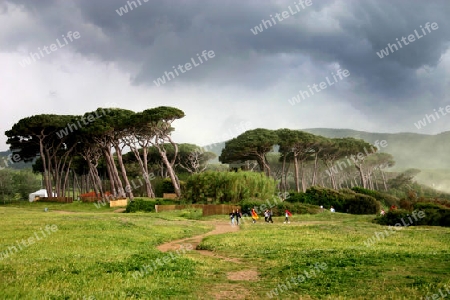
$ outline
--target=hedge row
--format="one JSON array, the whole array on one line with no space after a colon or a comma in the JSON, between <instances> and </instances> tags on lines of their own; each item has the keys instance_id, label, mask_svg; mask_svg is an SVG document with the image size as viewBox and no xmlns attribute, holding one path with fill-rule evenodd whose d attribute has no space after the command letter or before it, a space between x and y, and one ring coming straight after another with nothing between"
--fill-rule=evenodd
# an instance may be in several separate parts
<instances>
[{"instance_id":1,"label":"hedge row","mask_svg":"<svg viewBox=\"0 0 450 300\"><path fill-rule=\"evenodd\" d=\"M424 208L425 206L418 205L415 209L411 211L403 209L391 210L387 212L384 216L377 217L374 221L379 224L384 225L389 225L394 226L399 223L402 226L416 226L420 225L437 226L441 226L450 227L450 209L440 208Z\"/></svg>"},{"instance_id":2,"label":"hedge row","mask_svg":"<svg viewBox=\"0 0 450 300\"><path fill-rule=\"evenodd\" d=\"M297 202L314 205L322 205L328 209L333 206L337 212L344 212L354 214L376 214L380 209L380 203L375 198L368 195L357 193L354 191L347 189L338 191L336 190L314 186L310 188L304 193L290 193L290 197L287 201L295 203Z\"/></svg>"},{"instance_id":3,"label":"hedge row","mask_svg":"<svg viewBox=\"0 0 450 300\"><path fill-rule=\"evenodd\" d=\"M317 206L301 203L292 203L285 201L278 200L274 197L271 201L253 200L245 200L240 202L241 209L241 213L251 215L251 209L255 208L256 212L260 215L263 216L265 209L271 209L275 216L283 216L287 208L291 213L296 214L315 214L321 211Z\"/></svg>"},{"instance_id":4,"label":"hedge row","mask_svg":"<svg viewBox=\"0 0 450 300\"><path fill-rule=\"evenodd\" d=\"M134 200L129 202L126 208L125 212L128 213L136 212L140 211L145 212L154 212L155 210L155 205L160 205L167 204L165 205L179 204L179 202L174 202L169 200L163 199L148 199L135 198Z\"/></svg>"},{"instance_id":5,"label":"hedge row","mask_svg":"<svg viewBox=\"0 0 450 300\"><path fill-rule=\"evenodd\" d=\"M355 192L360 194L364 194L372 197L379 201L383 204L388 207L391 207L392 205L399 206L399 198L392 196L388 194L377 191L366 189L359 187L353 187L351 190Z\"/></svg>"}]
</instances>

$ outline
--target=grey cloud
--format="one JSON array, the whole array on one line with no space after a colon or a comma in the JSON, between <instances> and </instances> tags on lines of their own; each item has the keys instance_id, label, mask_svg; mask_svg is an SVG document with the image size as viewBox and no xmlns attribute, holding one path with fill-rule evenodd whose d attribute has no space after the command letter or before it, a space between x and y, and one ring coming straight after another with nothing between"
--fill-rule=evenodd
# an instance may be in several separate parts
<instances>
[{"instance_id":1,"label":"grey cloud","mask_svg":"<svg viewBox=\"0 0 450 300\"><path fill-rule=\"evenodd\" d=\"M328 72L330 64L335 63L351 71L352 94L346 100L359 110L381 117L388 106L398 107L416 102L417 98L428 95L430 100L440 104L448 89L442 74L434 73L426 79L418 77L416 70L423 68L433 68L437 66L443 53L448 50L450 38L448 18L450 7L445 0L426 2L418 0L410 1L393 1L360 0L325 1L313 0L313 5L286 20L255 35L249 30L271 15L285 10L294 1L173 1L149 1L120 17L115 11L128 3L122 0L101 1L83 0L78 1L34 0L16 0L15 4L22 5L32 18L28 28L21 28L19 34L13 33L1 45L12 49L20 43L35 47L70 30L79 30L82 38L71 46L78 53L102 61L117 62L124 71L131 72L133 84L152 86L155 79L179 64L184 64L203 50L214 50L216 57L165 85L164 89L174 89L181 85L208 85L214 88L224 86L237 86L252 90L268 89L284 81L292 82L292 92L304 87L304 83L316 83ZM427 22L438 22L439 29L382 59L375 54L399 38L420 29ZM295 72L299 67L310 62L312 67L301 73ZM432 105L421 102L414 109L418 112ZM326 30L320 29L331 24L337 24L336 28ZM291 91L282 91L281 95L288 95ZM291 56L289 60L283 60L283 56ZM326 12L327 18L318 18Z\"/></svg>"}]
</instances>

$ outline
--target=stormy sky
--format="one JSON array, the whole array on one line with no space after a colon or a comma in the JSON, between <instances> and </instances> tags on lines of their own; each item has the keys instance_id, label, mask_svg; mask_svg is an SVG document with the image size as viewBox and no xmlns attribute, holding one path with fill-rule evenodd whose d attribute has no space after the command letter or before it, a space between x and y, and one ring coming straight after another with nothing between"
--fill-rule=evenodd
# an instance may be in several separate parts
<instances>
[{"instance_id":1,"label":"stormy sky","mask_svg":"<svg viewBox=\"0 0 450 300\"><path fill-rule=\"evenodd\" d=\"M341 128L380 132L411 132L432 134L450 130L450 114L438 108L449 106L450 52L450 3L446 0L421 1L415 0L334 0L289 1L281 0L251 1L83 0L0 0L0 131L9 130L20 118L43 113L66 114L82 114L100 107L118 107L138 111L162 105L178 107L187 115L174 123L176 141L204 145L235 136L248 129L261 127L275 129L285 127L295 129L320 127ZM439 118L428 118L420 129L415 124L426 115L438 114ZM7 150L3 133L0 137L0 150ZM388 55L380 53L383 48Z\"/></svg>"}]
</instances>

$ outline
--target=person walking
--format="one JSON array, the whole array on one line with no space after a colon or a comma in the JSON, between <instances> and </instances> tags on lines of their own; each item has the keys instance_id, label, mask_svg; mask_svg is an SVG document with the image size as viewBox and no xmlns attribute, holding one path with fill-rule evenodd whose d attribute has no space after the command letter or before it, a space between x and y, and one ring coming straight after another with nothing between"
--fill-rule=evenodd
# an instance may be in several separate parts
<instances>
[{"instance_id":1,"label":"person walking","mask_svg":"<svg viewBox=\"0 0 450 300\"><path fill-rule=\"evenodd\" d=\"M273 223L272 217L273 215L273 211L271 210L269 211L268 212L268 216L269 214L268 221L268 222Z\"/></svg>"},{"instance_id":2,"label":"person walking","mask_svg":"<svg viewBox=\"0 0 450 300\"><path fill-rule=\"evenodd\" d=\"M259 218L257 213L254 208L251 210L251 212L252 222L255 223L257 222L255 221Z\"/></svg>"},{"instance_id":3,"label":"person walking","mask_svg":"<svg viewBox=\"0 0 450 300\"><path fill-rule=\"evenodd\" d=\"M265 222L269 222L269 211L267 208L264 212Z\"/></svg>"},{"instance_id":4,"label":"person walking","mask_svg":"<svg viewBox=\"0 0 450 300\"><path fill-rule=\"evenodd\" d=\"M239 220L241 217L242 216L240 212L239 213L239 209L236 209L235 215L235 219L236 225L239 225Z\"/></svg>"},{"instance_id":5,"label":"person walking","mask_svg":"<svg viewBox=\"0 0 450 300\"><path fill-rule=\"evenodd\" d=\"M285 219L284 223L288 223L288 224L290 223L289 218L289 217L293 215L289 212L290 211L286 209L285 212Z\"/></svg>"},{"instance_id":6,"label":"person walking","mask_svg":"<svg viewBox=\"0 0 450 300\"><path fill-rule=\"evenodd\" d=\"M235 220L236 214L234 208L233 210L229 215L232 227L233 226L235 225Z\"/></svg>"}]
</instances>

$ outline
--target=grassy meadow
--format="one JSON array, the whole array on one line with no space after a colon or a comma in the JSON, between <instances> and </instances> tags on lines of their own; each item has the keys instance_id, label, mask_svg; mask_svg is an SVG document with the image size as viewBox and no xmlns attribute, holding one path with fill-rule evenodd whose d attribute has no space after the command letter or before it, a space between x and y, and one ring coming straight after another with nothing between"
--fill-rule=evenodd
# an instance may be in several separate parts
<instances>
[{"instance_id":1,"label":"grassy meadow","mask_svg":"<svg viewBox=\"0 0 450 300\"><path fill-rule=\"evenodd\" d=\"M237 232L206 236L198 248L214 251L212 255L205 255L194 250L181 253L163 253L156 249L157 244L205 233L213 229L214 223L228 221L228 216L201 217L201 212L190 210L159 213L113 213L114 209L105 207L97 208L92 204L23 203L19 205L0 205L0 216L2 232L0 242L0 299L271 299L420 299L450 288L450 228L432 227L408 227L374 241L369 247L363 242L387 228L370 222L373 216L359 216L325 212L317 215L294 215L290 224L282 224L283 218L274 218L274 224L267 224L261 217L255 225L246 220ZM34 243L26 242L33 237ZM136 277L138 270L143 273ZM23 239L27 245L20 244ZM50 211L44 212L46 206Z\"/></svg>"}]
</instances>

